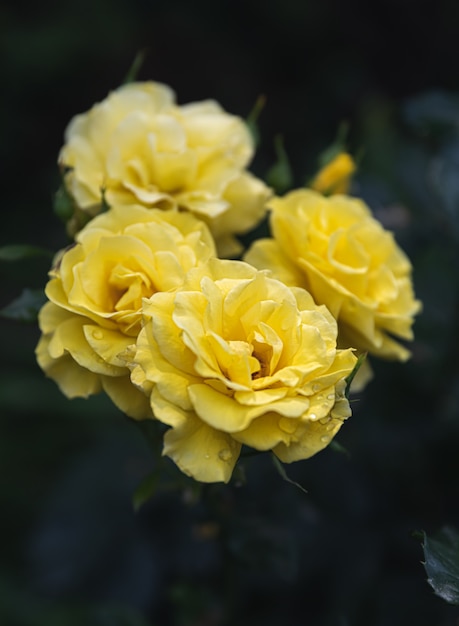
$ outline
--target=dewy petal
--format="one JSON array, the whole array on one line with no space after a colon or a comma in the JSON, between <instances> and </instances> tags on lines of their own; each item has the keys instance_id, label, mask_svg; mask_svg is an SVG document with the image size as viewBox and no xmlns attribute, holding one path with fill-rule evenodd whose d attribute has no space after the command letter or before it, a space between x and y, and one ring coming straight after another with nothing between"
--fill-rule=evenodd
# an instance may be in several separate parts
<instances>
[{"instance_id":1,"label":"dewy petal","mask_svg":"<svg viewBox=\"0 0 459 626\"><path fill-rule=\"evenodd\" d=\"M334 361L326 368L323 367L317 372L313 376L309 376L306 380L304 386L304 391L309 394L311 389L317 388L325 388L336 384L350 374L356 362L356 358L352 349L337 350Z\"/></svg>"},{"instance_id":2,"label":"dewy petal","mask_svg":"<svg viewBox=\"0 0 459 626\"><path fill-rule=\"evenodd\" d=\"M196 412L201 419L213 427L229 433L241 431L248 427L252 420L271 410L287 417L298 417L304 413L310 405L307 398L293 396L275 401L270 405L240 405L237 400L222 394L205 384L196 384L189 387L188 391L191 402Z\"/></svg>"},{"instance_id":3,"label":"dewy petal","mask_svg":"<svg viewBox=\"0 0 459 626\"><path fill-rule=\"evenodd\" d=\"M125 367L125 363L118 357L127 347L133 343L133 338L124 335L118 331L113 331L94 325L87 324L83 326L83 330L86 340L93 350L107 363L120 367Z\"/></svg>"},{"instance_id":4,"label":"dewy petal","mask_svg":"<svg viewBox=\"0 0 459 626\"><path fill-rule=\"evenodd\" d=\"M242 405L251 406L256 406L267 405L272 403L285 397L288 392L288 388L271 388L258 390L242 391L235 391L234 396L235 400Z\"/></svg>"},{"instance_id":5,"label":"dewy petal","mask_svg":"<svg viewBox=\"0 0 459 626\"><path fill-rule=\"evenodd\" d=\"M237 432L246 428L255 417L267 411L265 406L246 407L241 405L231 397L222 394L205 384L196 384L190 386L188 389L189 396L193 407L199 417L210 426L227 433Z\"/></svg>"},{"instance_id":6,"label":"dewy petal","mask_svg":"<svg viewBox=\"0 0 459 626\"><path fill-rule=\"evenodd\" d=\"M342 426L342 420L332 418L323 425L318 421L309 421L302 425L303 431L298 441L293 441L288 444L282 442L273 448L274 453L283 463L288 463L309 458L328 446L330 442Z\"/></svg>"},{"instance_id":7,"label":"dewy petal","mask_svg":"<svg viewBox=\"0 0 459 626\"><path fill-rule=\"evenodd\" d=\"M181 425L167 431L164 437L164 445L163 454L170 457L184 473L199 481L208 483L215 482L223 482L227 483L230 479L236 462L239 456L241 445L229 435L214 429L203 422L192 413L189 413Z\"/></svg>"},{"instance_id":8,"label":"dewy petal","mask_svg":"<svg viewBox=\"0 0 459 626\"><path fill-rule=\"evenodd\" d=\"M244 430L233 434L233 437L243 445L247 445L257 450L271 450L281 443L289 445L295 437L295 432L298 426L298 420L283 417L278 414L270 412L252 421L250 425Z\"/></svg>"},{"instance_id":9,"label":"dewy petal","mask_svg":"<svg viewBox=\"0 0 459 626\"><path fill-rule=\"evenodd\" d=\"M58 358L68 352L79 365L95 373L112 376L119 376L125 373L125 368L114 365L107 362L93 350L87 341L84 332L84 327L87 320L81 317L75 316L60 324L56 329L49 343L49 353L52 358Z\"/></svg>"}]
</instances>

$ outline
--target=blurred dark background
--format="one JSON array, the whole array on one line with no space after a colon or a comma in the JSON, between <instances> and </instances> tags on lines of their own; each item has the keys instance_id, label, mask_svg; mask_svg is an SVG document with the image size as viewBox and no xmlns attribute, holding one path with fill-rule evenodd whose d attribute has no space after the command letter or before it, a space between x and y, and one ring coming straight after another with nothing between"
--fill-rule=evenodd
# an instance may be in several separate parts
<instances>
[{"instance_id":1,"label":"blurred dark background","mask_svg":"<svg viewBox=\"0 0 459 626\"><path fill-rule=\"evenodd\" d=\"M0 230L0 244L28 243L56 250L67 243L62 224L53 216L52 199L59 182L56 161L65 126L73 115L86 110L121 83L139 49L147 52L138 79L163 81L173 87L180 103L214 97L229 111L246 118L260 93L268 100L259 122L262 139L252 169L262 177L275 160L273 138L282 132L298 187L315 172L318 154L332 142L342 121L349 122L348 147L362 157L353 192L363 196L413 260L415 288L425 307L415 326L413 357L409 364L374 363L375 379L353 405L354 414L337 437L349 455L327 449L312 460L288 467L289 475L307 489L308 495L283 481L265 456L245 462L247 484L206 487L198 500L190 487L172 492L163 489L134 514L132 492L156 465L142 433L103 397L69 402L40 371L33 356L39 334L36 325L1 319L0 434L0 626L202 626L237 625L334 626L458 626L459 611L434 595L426 580L421 544L414 531L436 532L444 525L459 526L458 496L459 462L459 288L458 265L459 211L459 37L459 4L453 0L360 2L280 0L243 2L114 0L30 3L18 0L0 6L0 152L3 226ZM5 306L26 287L41 288L46 283L47 259L0 263L0 307Z\"/></svg>"}]
</instances>

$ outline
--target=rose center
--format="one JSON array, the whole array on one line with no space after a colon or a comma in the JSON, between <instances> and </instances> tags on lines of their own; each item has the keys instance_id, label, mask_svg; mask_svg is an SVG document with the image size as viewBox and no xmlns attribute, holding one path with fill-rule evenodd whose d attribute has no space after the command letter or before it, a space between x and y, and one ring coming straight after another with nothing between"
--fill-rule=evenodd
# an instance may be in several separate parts
<instances>
[{"instance_id":1,"label":"rose center","mask_svg":"<svg viewBox=\"0 0 459 626\"><path fill-rule=\"evenodd\" d=\"M252 345L253 347L253 351L252 356L258 361L259 365L259 370L252 372L252 380L258 379L267 376L271 375L271 362L272 358L273 350L272 346L266 343L254 340Z\"/></svg>"},{"instance_id":2,"label":"rose center","mask_svg":"<svg viewBox=\"0 0 459 626\"><path fill-rule=\"evenodd\" d=\"M113 296L114 310L121 312L126 311L140 311L142 306L142 298L151 296L154 292L154 287L150 278L144 273L140 271L135 271L122 265L117 265L113 270L109 279L109 283Z\"/></svg>"}]
</instances>

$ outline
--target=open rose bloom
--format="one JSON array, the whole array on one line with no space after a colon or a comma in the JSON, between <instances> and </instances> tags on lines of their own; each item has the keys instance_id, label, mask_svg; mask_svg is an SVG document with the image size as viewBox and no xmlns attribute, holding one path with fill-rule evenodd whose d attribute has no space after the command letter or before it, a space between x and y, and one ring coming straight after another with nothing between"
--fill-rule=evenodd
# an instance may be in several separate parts
<instances>
[{"instance_id":1,"label":"open rose bloom","mask_svg":"<svg viewBox=\"0 0 459 626\"><path fill-rule=\"evenodd\" d=\"M217 102L208 100L180 106L176 105L174 92L167 85L151 82L125 84L88 111L73 118L66 130L65 141L58 160L64 172L64 182L78 210L85 212L91 217L101 211L102 199L110 206L137 204L164 209L177 208L188 210L207 223L216 239L220 256L234 256L241 252L241 247L235 236L254 228L264 215L270 192L266 185L246 170L254 154L253 140L245 123L239 117L226 113ZM70 222L70 230L78 226Z\"/></svg>"},{"instance_id":2,"label":"open rose bloom","mask_svg":"<svg viewBox=\"0 0 459 626\"><path fill-rule=\"evenodd\" d=\"M409 340L413 338L412 327L414 316L422 306L414 297L411 275L412 269L410 261L394 240L393 236L372 215L369 208L361 200L338 194L327 198L312 190L303 189L291 192L284 197L271 200L269 206L272 211L270 220L273 238L256 241L245 256L245 260L258 268L269 268L275 276L289 285L301 286L309 291L317 303L324 304L339 323L339 346L350 346L379 357L406 360L411 354L397 339Z\"/></svg>"},{"instance_id":3,"label":"open rose bloom","mask_svg":"<svg viewBox=\"0 0 459 626\"><path fill-rule=\"evenodd\" d=\"M77 236L76 244L62 253L51 273L45 292L49 300L40 311L39 322L42 335L36 350L38 363L48 376L55 380L64 394L69 397L86 397L104 390L118 407L128 415L135 418L152 417L147 398L130 383L129 371L118 355L135 342L141 327L142 313L142 299L158 291L175 289L180 285L189 269L205 261L215 253L213 240L205 224L190 214L173 211L148 210L140 206L127 206L115 208L93 219Z\"/></svg>"},{"instance_id":4,"label":"open rose bloom","mask_svg":"<svg viewBox=\"0 0 459 626\"><path fill-rule=\"evenodd\" d=\"M351 349L337 350L337 323L324 306L318 306L304 289L291 288L242 262L211 259L207 263L190 271L183 285L173 292L158 292L143 301L144 325L138 336L136 347L129 356L133 382L149 396L152 410L156 418L170 427L164 435L164 453L173 459L183 472L202 482L229 481L243 444L260 451L272 450L281 461L290 462L307 458L326 447L351 412L345 395L346 379L354 368L356 358Z\"/></svg>"}]
</instances>

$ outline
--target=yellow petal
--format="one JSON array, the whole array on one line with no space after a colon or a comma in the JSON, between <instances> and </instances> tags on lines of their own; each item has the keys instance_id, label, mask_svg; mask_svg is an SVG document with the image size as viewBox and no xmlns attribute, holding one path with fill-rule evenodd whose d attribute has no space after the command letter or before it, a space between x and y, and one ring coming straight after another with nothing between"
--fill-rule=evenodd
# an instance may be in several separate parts
<instances>
[{"instance_id":1,"label":"yellow petal","mask_svg":"<svg viewBox=\"0 0 459 626\"><path fill-rule=\"evenodd\" d=\"M137 347L134 359L144 372L146 381L157 385L162 395L170 401L175 403L185 410L190 410L192 409L188 395L188 388L190 384L198 382L200 378L196 378L177 368L166 359L163 356L154 338L150 322L146 324L139 334L137 341ZM157 294L165 296L169 294Z\"/></svg>"},{"instance_id":2,"label":"yellow petal","mask_svg":"<svg viewBox=\"0 0 459 626\"><path fill-rule=\"evenodd\" d=\"M84 335L88 343L97 355L98 354L106 363L124 368L126 363L118 357L127 347L133 343L133 338L124 335L118 331L114 331L94 325L86 324L83 328Z\"/></svg>"},{"instance_id":3,"label":"yellow petal","mask_svg":"<svg viewBox=\"0 0 459 626\"><path fill-rule=\"evenodd\" d=\"M49 337L42 336L36 348L36 356L38 363L48 377L54 380L63 394L69 398L81 397L86 398L101 391L101 377L85 368L78 365L69 354L65 354L61 357L56 359L49 356Z\"/></svg>"},{"instance_id":4,"label":"yellow petal","mask_svg":"<svg viewBox=\"0 0 459 626\"><path fill-rule=\"evenodd\" d=\"M163 454L168 456L177 464L181 471L199 481L208 483L217 482L223 482L227 483L230 479L236 462L239 456L241 445L230 436L211 427L203 422L191 412L181 425L167 431L164 437L164 445Z\"/></svg>"},{"instance_id":5,"label":"yellow petal","mask_svg":"<svg viewBox=\"0 0 459 626\"><path fill-rule=\"evenodd\" d=\"M140 420L153 417L149 399L133 385L128 375L115 378L106 376L102 377L102 385L104 390L119 409L130 417Z\"/></svg>"},{"instance_id":6,"label":"yellow petal","mask_svg":"<svg viewBox=\"0 0 459 626\"><path fill-rule=\"evenodd\" d=\"M205 384L190 385L188 391L193 407L200 418L211 426L225 432L232 433L244 430L256 418L270 411L277 412L282 416L291 417L298 417L308 410L309 402L307 398L295 396L275 401L270 405L257 405L251 406L239 404L236 400L219 392Z\"/></svg>"},{"instance_id":7,"label":"yellow petal","mask_svg":"<svg viewBox=\"0 0 459 626\"><path fill-rule=\"evenodd\" d=\"M351 155L345 152L340 152L328 163L323 167L319 171L311 184L312 189L325 194L347 193L350 185L350 180L356 169L356 165Z\"/></svg>"},{"instance_id":8,"label":"yellow petal","mask_svg":"<svg viewBox=\"0 0 459 626\"><path fill-rule=\"evenodd\" d=\"M307 284L304 274L298 266L289 259L283 252L278 242L273 239L259 239L254 242L243 257L245 261L260 270L265 269L270 269L276 278L289 286L296 286L306 288Z\"/></svg>"},{"instance_id":9,"label":"yellow petal","mask_svg":"<svg viewBox=\"0 0 459 626\"><path fill-rule=\"evenodd\" d=\"M295 436L295 432L297 428L297 420L287 418L275 413L270 412L256 419L244 430L233 434L233 437L242 444L247 445L257 450L270 450L282 443L289 444Z\"/></svg>"},{"instance_id":10,"label":"yellow petal","mask_svg":"<svg viewBox=\"0 0 459 626\"><path fill-rule=\"evenodd\" d=\"M58 358L68 352L79 365L95 373L113 376L119 376L125 374L125 368L110 364L94 351L87 341L84 332L84 327L87 321L85 318L78 316L73 316L58 326L55 331L49 343L49 353L54 358Z\"/></svg>"},{"instance_id":11,"label":"yellow petal","mask_svg":"<svg viewBox=\"0 0 459 626\"><path fill-rule=\"evenodd\" d=\"M303 426L303 431L298 441L293 441L289 444L281 443L274 447L273 451L282 462L288 463L309 458L329 445L330 442L342 426L342 421L338 419L330 419L326 424L322 424L318 421L313 422L309 421Z\"/></svg>"}]
</instances>

